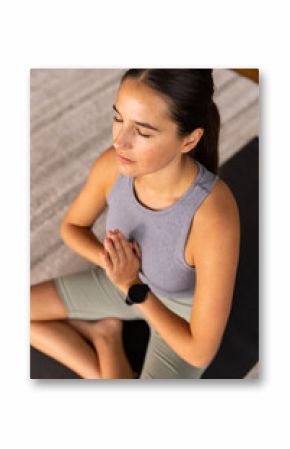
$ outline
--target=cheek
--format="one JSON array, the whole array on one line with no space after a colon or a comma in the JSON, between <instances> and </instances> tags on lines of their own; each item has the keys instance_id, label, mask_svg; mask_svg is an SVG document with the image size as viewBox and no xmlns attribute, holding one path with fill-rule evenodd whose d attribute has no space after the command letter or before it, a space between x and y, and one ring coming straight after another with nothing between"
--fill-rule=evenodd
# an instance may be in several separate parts
<instances>
[{"instance_id":1,"label":"cheek","mask_svg":"<svg viewBox=\"0 0 290 449\"><path fill-rule=\"evenodd\" d=\"M146 167L154 169L154 168L158 168L162 165L167 162L169 155L166 147L162 148L155 143L149 142L139 147L136 153L138 156L138 160L143 163L144 168Z\"/></svg>"}]
</instances>

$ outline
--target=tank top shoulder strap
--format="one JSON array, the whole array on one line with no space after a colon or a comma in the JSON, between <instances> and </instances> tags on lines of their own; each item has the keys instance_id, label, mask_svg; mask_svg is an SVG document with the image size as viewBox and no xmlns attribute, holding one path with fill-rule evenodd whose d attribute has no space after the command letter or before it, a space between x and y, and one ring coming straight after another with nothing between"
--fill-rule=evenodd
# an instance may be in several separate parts
<instances>
[{"instance_id":1,"label":"tank top shoulder strap","mask_svg":"<svg viewBox=\"0 0 290 449\"><path fill-rule=\"evenodd\" d=\"M212 189L217 180L218 180L219 176L208 170L203 164L196 160L198 167L198 174L195 183L193 184L186 197L186 204L178 204L179 209L184 208L184 206L188 207L191 213L195 213L196 210L204 199L209 193Z\"/></svg>"},{"instance_id":2,"label":"tank top shoulder strap","mask_svg":"<svg viewBox=\"0 0 290 449\"><path fill-rule=\"evenodd\" d=\"M198 185L209 192L219 177L219 176L215 174L209 170L201 163L197 161L196 161L201 171L201 175L199 179Z\"/></svg>"}]
</instances>

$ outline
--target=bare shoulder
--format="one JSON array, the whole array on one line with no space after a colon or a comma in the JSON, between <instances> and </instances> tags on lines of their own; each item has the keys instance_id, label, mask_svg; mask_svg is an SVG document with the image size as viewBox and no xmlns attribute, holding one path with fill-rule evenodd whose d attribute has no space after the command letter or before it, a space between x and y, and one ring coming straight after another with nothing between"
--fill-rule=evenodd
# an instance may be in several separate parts
<instances>
[{"instance_id":1,"label":"bare shoulder","mask_svg":"<svg viewBox=\"0 0 290 449\"><path fill-rule=\"evenodd\" d=\"M218 221L223 224L229 223L227 224L237 225L239 222L239 209L235 198L230 188L220 177L209 194L198 209L195 215L195 228L197 229L206 225L210 228L213 223Z\"/></svg>"},{"instance_id":2,"label":"bare shoulder","mask_svg":"<svg viewBox=\"0 0 290 449\"><path fill-rule=\"evenodd\" d=\"M186 246L186 254L191 265L196 266L199 251L205 255L204 249L205 239L208 243L212 239L222 241L223 237L230 240L238 245L240 234L240 219L238 206L235 198L230 188L224 181L219 178L210 192L203 201L195 213L189 232L188 242Z\"/></svg>"},{"instance_id":3,"label":"bare shoulder","mask_svg":"<svg viewBox=\"0 0 290 449\"><path fill-rule=\"evenodd\" d=\"M84 184L63 218L61 228L65 231L67 227L67 224L72 224L87 227L91 227L96 220L104 210L107 204L107 194L117 175L118 171L114 148L111 147L101 153L91 165L87 178Z\"/></svg>"}]
</instances>

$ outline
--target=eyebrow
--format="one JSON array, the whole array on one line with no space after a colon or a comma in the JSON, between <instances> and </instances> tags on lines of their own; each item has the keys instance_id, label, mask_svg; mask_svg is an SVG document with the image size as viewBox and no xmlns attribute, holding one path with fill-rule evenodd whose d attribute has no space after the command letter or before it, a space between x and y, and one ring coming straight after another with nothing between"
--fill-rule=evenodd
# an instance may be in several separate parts
<instances>
[{"instance_id":1,"label":"eyebrow","mask_svg":"<svg viewBox=\"0 0 290 449\"><path fill-rule=\"evenodd\" d=\"M134 122L134 123L140 126L156 131L160 132L160 130L153 126L148 123L141 122L135 121ZM119 111L118 110L115 105L113 105L113 109L119 114L121 115Z\"/></svg>"}]
</instances>

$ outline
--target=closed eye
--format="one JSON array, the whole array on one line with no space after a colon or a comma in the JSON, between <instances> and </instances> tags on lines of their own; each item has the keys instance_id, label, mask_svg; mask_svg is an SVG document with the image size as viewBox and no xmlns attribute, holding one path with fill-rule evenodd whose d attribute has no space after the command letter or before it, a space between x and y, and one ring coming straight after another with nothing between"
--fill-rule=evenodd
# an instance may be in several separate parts
<instances>
[{"instance_id":1,"label":"closed eye","mask_svg":"<svg viewBox=\"0 0 290 449\"><path fill-rule=\"evenodd\" d=\"M135 128L139 135L145 138L150 138L151 136L152 135L142 134L138 128ZM118 117L114 116L113 119L116 122L122 122L122 120L116 118Z\"/></svg>"}]
</instances>

